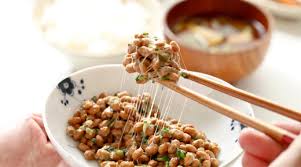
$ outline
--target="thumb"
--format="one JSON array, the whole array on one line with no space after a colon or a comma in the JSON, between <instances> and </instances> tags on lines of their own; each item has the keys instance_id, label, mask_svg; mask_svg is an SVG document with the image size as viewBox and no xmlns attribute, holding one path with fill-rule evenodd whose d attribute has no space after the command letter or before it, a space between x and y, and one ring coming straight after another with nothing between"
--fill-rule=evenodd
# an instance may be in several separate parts
<instances>
[{"instance_id":1,"label":"thumb","mask_svg":"<svg viewBox=\"0 0 301 167\"><path fill-rule=\"evenodd\" d=\"M299 135L294 141L288 148L288 149L283 152L279 155L277 159L274 160L270 166L271 167L281 167L285 166L294 167L300 167L301 161L301 135Z\"/></svg>"}]
</instances>

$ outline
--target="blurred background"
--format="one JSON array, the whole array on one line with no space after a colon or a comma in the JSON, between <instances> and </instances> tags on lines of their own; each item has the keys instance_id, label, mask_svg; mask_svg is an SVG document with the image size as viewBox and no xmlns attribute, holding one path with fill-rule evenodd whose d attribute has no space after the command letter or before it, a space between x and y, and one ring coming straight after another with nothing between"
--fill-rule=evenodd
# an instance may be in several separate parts
<instances>
[{"instance_id":1,"label":"blurred background","mask_svg":"<svg viewBox=\"0 0 301 167\"><path fill-rule=\"evenodd\" d=\"M160 0L143 0L139 1L129 0L110 1L88 0L11 0L2 2L0 8L0 59L0 91L1 104L0 131L8 130L13 127L25 116L33 112L38 113L42 112L49 93L63 77L75 71L92 65L121 62L121 58L126 51L128 39L138 32L150 32L158 36L181 40L179 37L175 37L175 32L169 32L170 24L174 23L165 19L166 15L170 14L170 7L178 1ZM255 44L245 44L247 50L239 49L225 53L242 55L249 52L261 56L257 65L246 71L240 76L234 79L221 75L217 72L191 66L192 69L213 74L230 82L240 88L270 99L295 109L301 111L301 15L301 5L299 0L247 0L251 3L255 4L266 11L263 15L268 21L263 37L256 40ZM271 122L286 119L275 114L260 108L254 107L256 117ZM214 51L205 48L196 54L220 56L221 50ZM216 64L229 61L220 59ZM231 72L226 73L234 76L239 73ZM177 14L185 14L185 12L177 11ZM242 66L247 66L251 63L246 62ZM249 51L256 47L260 50ZM241 164L237 161L231 165ZM187 50L195 50L189 46ZM253 12L254 17L259 15ZM262 25L266 24L263 18ZM222 69L220 65L218 68L213 70ZM235 63L236 58L230 62ZM183 43L183 47L188 46ZM205 63L200 60L200 64ZM164 27L167 23L168 28Z\"/></svg>"}]
</instances>

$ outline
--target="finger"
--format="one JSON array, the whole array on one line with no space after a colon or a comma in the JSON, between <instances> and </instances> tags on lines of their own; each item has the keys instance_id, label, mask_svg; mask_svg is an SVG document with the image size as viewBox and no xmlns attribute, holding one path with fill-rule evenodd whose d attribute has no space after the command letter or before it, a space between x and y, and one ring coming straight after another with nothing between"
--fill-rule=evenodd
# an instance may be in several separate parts
<instances>
[{"instance_id":1,"label":"finger","mask_svg":"<svg viewBox=\"0 0 301 167\"><path fill-rule=\"evenodd\" d=\"M38 124L40 127L44 129L44 126L41 116L38 116L33 114L32 117Z\"/></svg>"},{"instance_id":2,"label":"finger","mask_svg":"<svg viewBox=\"0 0 301 167\"><path fill-rule=\"evenodd\" d=\"M48 156L48 158L52 159L53 161L57 163L63 159L61 157L55 149L53 145L51 145L53 144L49 142L44 145L45 146L44 149L45 149L44 152L44 154Z\"/></svg>"},{"instance_id":3,"label":"finger","mask_svg":"<svg viewBox=\"0 0 301 167\"><path fill-rule=\"evenodd\" d=\"M69 167L69 166L65 161L61 161L58 165L57 167Z\"/></svg>"},{"instance_id":4,"label":"finger","mask_svg":"<svg viewBox=\"0 0 301 167\"><path fill-rule=\"evenodd\" d=\"M41 113L33 113L31 114L39 117L41 117Z\"/></svg>"},{"instance_id":5,"label":"finger","mask_svg":"<svg viewBox=\"0 0 301 167\"><path fill-rule=\"evenodd\" d=\"M284 166L299 167L301 163L301 136L300 134L294 141L288 148L288 149L281 154L271 165L271 167L280 167Z\"/></svg>"},{"instance_id":6,"label":"finger","mask_svg":"<svg viewBox=\"0 0 301 167\"><path fill-rule=\"evenodd\" d=\"M241 133L239 138L239 142L242 148L247 152L258 157L267 162L270 162L274 160L284 149L284 147L269 137L262 133L258 131L249 128L245 128Z\"/></svg>"},{"instance_id":7,"label":"finger","mask_svg":"<svg viewBox=\"0 0 301 167\"><path fill-rule=\"evenodd\" d=\"M48 139L48 138L45 132L45 131L46 130L41 128L39 123L36 120L37 118L32 117L30 118L26 121L26 125L30 127L32 137L34 138L32 139L37 139L35 140L43 143L43 144L47 143Z\"/></svg>"},{"instance_id":8,"label":"finger","mask_svg":"<svg viewBox=\"0 0 301 167\"><path fill-rule=\"evenodd\" d=\"M278 122L273 124L281 128L291 132L295 134L300 134L301 128L301 124L297 122Z\"/></svg>"},{"instance_id":9,"label":"finger","mask_svg":"<svg viewBox=\"0 0 301 167\"><path fill-rule=\"evenodd\" d=\"M245 152L242 159L242 163L243 167L267 167L268 165L268 163L253 155L249 153Z\"/></svg>"},{"instance_id":10,"label":"finger","mask_svg":"<svg viewBox=\"0 0 301 167\"><path fill-rule=\"evenodd\" d=\"M32 118L39 126L44 133L45 137L46 135L48 140L48 136L45 129L42 119L40 115L36 115L34 114L33 113Z\"/></svg>"}]
</instances>

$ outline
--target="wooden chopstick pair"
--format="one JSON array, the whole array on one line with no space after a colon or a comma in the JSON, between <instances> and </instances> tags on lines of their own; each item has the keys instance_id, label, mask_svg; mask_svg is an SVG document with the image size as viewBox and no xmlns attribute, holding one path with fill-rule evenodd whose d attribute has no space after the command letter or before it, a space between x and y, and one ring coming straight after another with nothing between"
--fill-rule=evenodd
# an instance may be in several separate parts
<instances>
[{"instance_id":1,"label":"wooden chopstick pair","mask_svg":"<svg viewBox=\"0 0 301 167\"><path fill-rule=\"evenodd\" d=\"M292 133L285 130L252 117L242 113L226 105L190 90L184 87L180 86L175 83L168 81L157 80L157 82L197 102L228 117L238 121L247 126L251 127L260 131L266 134L274 139L280 143L285 144L290 144L296 137L296 135ZM182 76L185 78L209 87L229 95L237 98L265 108L298 121L301 121L301 113L287 108L258 96L234 87L223 85L217 82L204 77L199 76L189 71L182 71Z\"/></svg>"}]
</instances>

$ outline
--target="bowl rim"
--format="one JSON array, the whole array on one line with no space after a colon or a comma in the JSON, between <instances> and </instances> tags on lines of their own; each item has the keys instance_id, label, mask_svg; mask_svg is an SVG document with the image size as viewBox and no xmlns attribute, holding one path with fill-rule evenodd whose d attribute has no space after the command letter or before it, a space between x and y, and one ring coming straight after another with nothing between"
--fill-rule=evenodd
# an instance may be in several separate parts
<instances>
[{"instance_id":1,"label":"bowl rim","mask_svg":"<svg viewBox=\"0 0 301 167\"><path fill-rule=\"evenodd\" d=\"M263 1L265 5L273 5L278 7L285 8L287 10L294 10L301 11L301 6L289 5L284 3L273 1L275 0L261 0ZM249 0L247 1L251 1L251 2L255 0Z\"/></svg>"},{"instance_id":2,"label":"bowl rim","mask_svg":"<svg viewBox=\"0 0 301 167\"><path fill-rule=\"evenodd\" d=\"M174 40L176 42L180 45L180 48L184 48L195 53L204 53L211 56L216 56L214 55L223 56L231 56L235 53L244 52L250 50L252 50L258 47L265 41L270 41L272 33L274 21L272 15L266 10L264 8L254 4L245 0L238 0L242 3L244 3L256 9L266 18L268 27L265 32L261 37L251 41L252 42L248 42L246 47L240 47L242 46L236 47L235 48L228 51L220 51L212 52L209 50L204 49L200 48L195 48L191 47L180 39L171 29L170 25L168 23L168 18L170 14L175 8L175 7L183 5L187 1L180 1L172 5L167 11L164 16L164 20L163 25L164 29L163 31L165 36L169 38L170 40Z\"/></svg>"},{"instance_id":3,"label":"bowl rim","mask_svg":"<svg viewBox=\"0 0 301 167\"><path fill-rule=\"evenodd\" d=\"M301 19L301 10L301 6L295 6L282 3L276 2L272 0L246 0L248 1L264 8L265 8L270 11L276 15L281 16L288 19L294 19L298 20ZM299 13L300 15L298 15Z\"/></svg>"},{"instance_id":4,"label":"bowl rim","mask_svg":"<svg viewBox=\"0 0 301 167\"><path fill-rule=\"evenodd\" d=\"M50 129L46 118L46 113L50 111L48 110L47 110L51 95L53 94L56 89L54 88L53 88L48 97L46 103L44 112L42 113L42 117L46 132L50 140L54 146L54 147L58 152L64 159L68 159L67 158L72 160L72 165L79 166L77 165L84 166L82 162L77 159L74 158L74 156L64 149L55 138ZM97 69L106 68L114 68L119 67L117 68L122 68L122 64L105 64L107 65L102 65L94 66L82 69L66 76L70 77L81 74L81 73ZM198 72L194 72L196 73L217 81L227 85L234 87L229 83L227 83L227 82L213 76ZM227 165L235 160L243 151L242 149L238 147L238 148L234 154L235 154L235 156L227 161L225 161L225 165ZM242 101L245 103L245 107L250 111L252 117L255 117L253 108L252 107L250 103ZM65 161L70 165L70 161Z\"/></svg>"}]
</instances>

